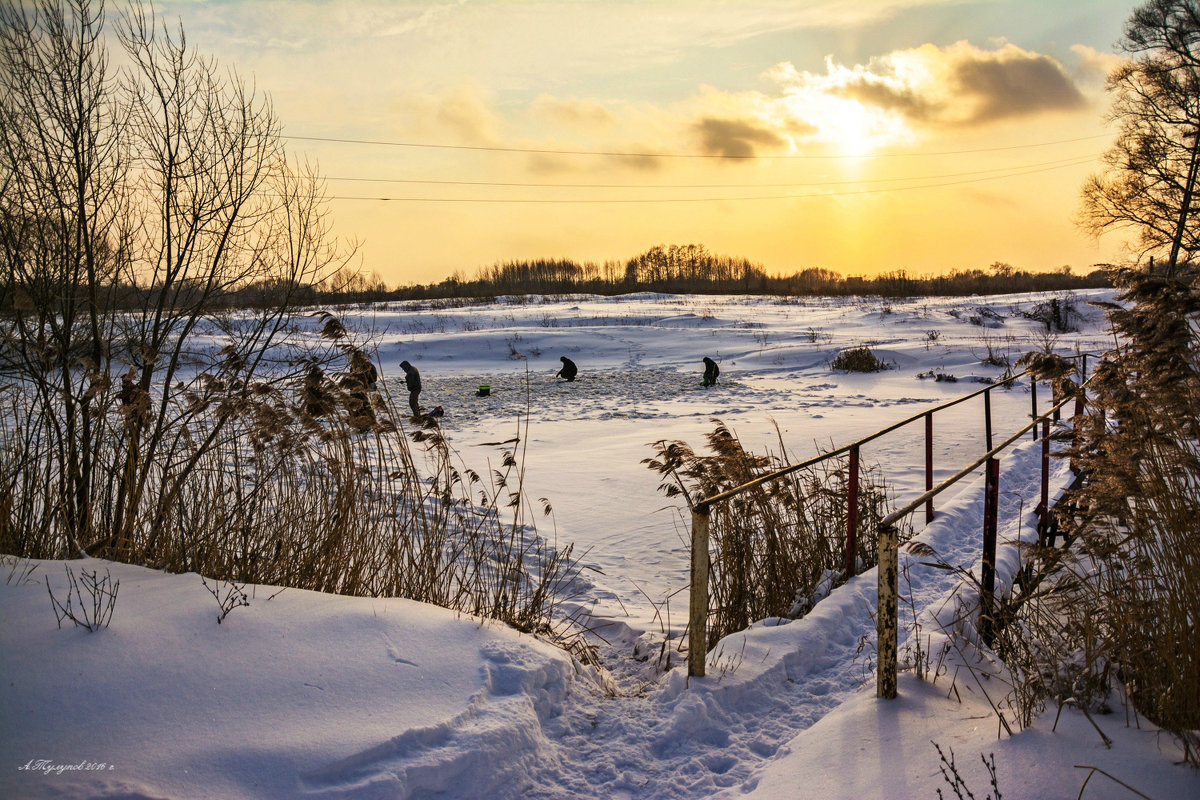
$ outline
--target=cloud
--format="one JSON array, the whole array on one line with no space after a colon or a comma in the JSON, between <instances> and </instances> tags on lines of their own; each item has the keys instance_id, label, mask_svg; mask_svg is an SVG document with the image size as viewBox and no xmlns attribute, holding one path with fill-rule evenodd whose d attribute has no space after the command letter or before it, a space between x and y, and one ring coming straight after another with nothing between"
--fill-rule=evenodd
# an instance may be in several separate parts
<instances>
[{"instance_id":1,"label":"cloud","mask_svg":"<svg viewBox=\"0 0 1200 800\"><path fill-rule=\"evenodd\" d=\"M777 65L766 73L795 98L823 94L851 99L869 107L900 116L912 123L948 126L978 126L1004 120L1050 113L1075 111L1088 105L1084 95L1059 61L1006 42L991 50L982 49L965 41L944 48L929 44L872 59L868 64L845 67L828 60L825 75L797 71L790 63Z\"/></svg>"},{"instance_id":2,"label":"cloud","mask_svg":"<svg viewBox=\"0 0 1200 800\"><path fill-rule=\"evenodd\" d=\"M974 102L974 111L967 121L971 123L984 123L1015 116L1024 116L1047 112L1076 110L1087 104L1084 97L1058 62L1048 56L1026 52L1012 44L992 53L980 51L968 46L959 48L951 57L949 65L957 96L968 103Z\"/></svg>"},{"instance_id":3,"label":"cloud","mask_svg":"<svg viewBox=\"0 0 1200 800\"><path fill-rule=\"evenodd\" d=\"M1078 65L1074 71L1080 82L1092 85L1105 86L1109 74L1127 60L1123 57L1113 53L1099 51L1086 45L1075 45L1070 48L1072 52L1078 59Z\"/></svg>"},{"instance_id":4,"label":"cloud","mask_svg":"<svg viewBox=\"0 0 1200 800\"><path fill-rule=\"evenodd\" d=\"M664 167L664 159L653 155L646 154L655 148L632 144L627 147L615 149L613 153L628 152L634 155L610 155L584 161L570 156L553 153L530 153L525 160L525 168L529 173L537 175L609 175L615 170L624 170L643 173L660 172Z\"/></svg>"},{"instance_id":5,"label":"cloud","mask_svg":"<svg viewBox=\"0 0 1200 800\"><path fill-rule=\"evenodd\" d=\"M696 121L693 127L700 137L702 150L705 154L732 157L750 157L759 154L759 150L764 147L773 150L782 148L787 144L786 140L777 133L759 121L744 119L721 119L709 117Z\"/></svg>"},{"instance_id":6,"label":"cloud","mask_svg":"<svg viewBox=\"0 0 1200 800\"><path fill-rule=\"evenodd\" d=\"M608 127L616 124L618 118L615 114L599 102L583 100L574 97L563 99L547 94L541 94L533 101L530 108L531 112L551 123L573 127L593 128L598 127Z\"/></svg>"},{"instance_id":7,"label":"cloud","mask_svg":"<svg viewBox=\"0 0 1200 800\"><path fill-rule=\"evenodd\" d=\"M453 89L437 94L409 94L394 101L393 106L398 117L398 130L404 133L436 137L447 137L457 143L491 146L501 142L500 130L504 127L504 121L493 109L485 92L473 84L464 83Z\"/></svg>"}]
</instances>

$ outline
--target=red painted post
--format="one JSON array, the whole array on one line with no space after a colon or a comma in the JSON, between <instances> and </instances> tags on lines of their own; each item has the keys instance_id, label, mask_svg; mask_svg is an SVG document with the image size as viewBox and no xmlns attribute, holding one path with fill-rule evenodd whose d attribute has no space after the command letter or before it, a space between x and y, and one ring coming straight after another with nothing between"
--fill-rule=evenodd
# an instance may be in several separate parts
<instances>
[{"instance_id":1,"label":"red painted post","mask_svg":"<svg viewBox=\"0 0 1200 800\"><path fill-rule=\"evenodd\" d=\"M999 461L995 458L990 458L986 466L983 553L981 576L980 619L980 634L985 644L990 647L993 641L994 625L994 608L996 545L997 534Z\"/></svg>"},{"instance_id":2,"label":"red painted post","mask_svg":"<svg viewBox=\"0 0 1200 800\"><path fill-rule=\"evenodd\" d=\"M993 448L992 412L991 403L990 388L984 391L985 419L986 451L990 452Z\"/></svg>"},{"instance_id":3,"label":"red painted post","mask_svg":"<svg viewBox=\"0 0 1200 800\"><path fill-rule=\"evenodd\" d=\"M857 554L858 497L859 493L859 446L853 445L849 453L847 504L847 527L845 557L845 576L847 580L856 574Z\"/></svg>"},{"instance_id":4,"label":"red painted post","mask_svg":"<svg viewBox=\"0 0 1200 800\"><path fill-rule=\"evenodd\" d=\"M1031 420L1036 421L1038 414L1037 391L1037 386L1036 379L1031 379L1031 399L1032 405ZM1032 440L1036 442L1038 437L1036 425L1031 430L1031 434Z\"/></svg>"},{"instance_id":5,"label":"red painted post","mask_svg":"<svg viewBox=\"0 0 1200 800\"><path fill-rule=\"evenodd\" d=\"M926 492L931 491L933 487L933 421L932 412L925 413L925 450L926 472ZM931 496L926 502L926 510L925 515L927 524L933 520L934 514L933 500Z\"/></svg>"},{"instance_id":6,"label":"red painted post","mask_svg":"<svg viewBox=\"0 0 1200 800\"><path fill-rule=\"evenodd\" d=\"M1040 504L1038 508L1038 526L1039 542L1045 544L1044 538L1048 527L1049 514L1048 497L1050 453L1050 419L1044 419L1042 426L1041 477L1041 487Z\"/></svg>"}]
</instances>

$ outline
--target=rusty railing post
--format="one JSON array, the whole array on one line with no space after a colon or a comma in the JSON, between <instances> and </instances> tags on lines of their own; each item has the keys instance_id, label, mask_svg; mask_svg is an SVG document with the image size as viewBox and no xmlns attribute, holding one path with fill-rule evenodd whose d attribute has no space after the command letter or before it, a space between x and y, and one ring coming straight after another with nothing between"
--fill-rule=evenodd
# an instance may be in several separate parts
<instances>
[{"instance_id":1,"label":"rusty railing post","mask_svg":"<svg viewBox=\"0 0 1200 800\"><path fill-rule=\"evenodd\" d=\"M986 452L990 452L993 448L993 439L992 414L990 386L984 393L985 430L986 448Z\"/></svg>"},{"instance_id":2,"label":"rusty railing post","mask_svg":"<svg viewBox=\"0 0 1200 800\"><path fill-rule=\"evenodd\" d=\"M710 509L702 505L692 510L691 577L689 608L690 615L689 628L688 676L693 677L704 677L707 651L707 630L709 563L709 533Z\"/></svg>"},{"instance_id":3,"label":"rusty railing post","mask_svg":"<svg viewBox=\"0 0 1200 800\"><path fill-rule=\"evenodd\" d=\"M1050 419L1044 419L1042 425L1042 431L1040 501L1038 508L1038 529L1039 543L1046 544L1045 540L1049 517L1049 476L1050 454Z\"/></svg>"},{"instance_id":4,"label":"rusty railing post","mask_svg":"<svg viewBox=\"0 0 1200 800\"><path fill-rule=\"evenodd\" d=\"M986 468L984 521L980 603L980 628L981 638L987 646L992 647L994 628L994 602L998 499L999 460L993 457L988 460Z\"/></svg>"},{"instance_id":5,"label":"rusty railing post","mask_svg":"<svg viewBox=\"0 0 1200 800\"><path fill-rule=\"evenodd\" d=\"M1031 401L1032 405L1031 414L1031 421L1036 421L1038 416L1037 389L1037 384L1036 379L1031 378ZM1031 439L1036 442L1038 437L1036 425L1031 428Z\"/></svg>"},{"instance_id":6,"label":"rusty railing post","mask_svg":"<svg viewBox=\"0 0 1200 800\"><path fill-rule=\"evenodd\" d=\"M898 599L898 537L896 528L891 525L882 525L878 532L877 607L877 698L892 699L897 696Z\"/></svg>"},{"instance_id":7,"label":"rusty railing post","mask_svg":"<svg viewBox=\"0 0 1200 800\"><path fill-rule=\"evenodd\" d=\"M931 412L925 414L925 432L926 492L932 491L933 486L933 416ZM934 519L934 510L932 495L926 502L925 516L927 524Z\"/></svg>"},{"instance_id":8,"label":"rusty railing post","mask_svg":"<svg viewBox=\"0 0 1200 800\"><path fill-rule=\"evenodd\" d=\"M847 526L845 556L845 578L848 580L856 574L857 554L858 499L859 491L859 461L860 455L859 446L855 445L851 447L849 454L847 498Z\"/></svg>"}]
</instances>

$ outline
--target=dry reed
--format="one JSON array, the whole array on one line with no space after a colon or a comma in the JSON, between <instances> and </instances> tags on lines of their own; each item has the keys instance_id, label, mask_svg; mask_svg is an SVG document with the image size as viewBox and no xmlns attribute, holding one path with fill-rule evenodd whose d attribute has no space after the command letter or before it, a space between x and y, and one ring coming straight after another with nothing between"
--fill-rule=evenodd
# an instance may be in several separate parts
<instances>
[{"instance_id":1,"label":"dry reed","mask_svg":"<svg viewBox=\"0 0 1200 800\"><path fill-rule=\"evenodd\" d=\"M709 647L721 638L764 618L800 616L837 584L845 580L846 515L848 491L846 458L824 461L748 491L711 508L710 525L712 567L710 580ZM759 455L748 452L729 428L720 423L706 438L711 455L700 455L683 442L659 441L653 445L657 455L642 462L666 479L659 488L668 496L684 495L690 501L709 497L791 463L781 437L778 452ZM886 512L887 496L876 468L861 469L858 501L859 523L856 572L874 566L877 557L874 537L862 534L874 530Z\"/></svg>"},{"instance_id":2,"label":"dry reed","mask_svg":"<svg viewBox=\"0 0 1200 800\"><path fill-rule=\"evenodd\" d=\"M558 548L538 534L523 490L522 433L486 479L463 466L434 421L418 420L410 431L388 392L370 393L371 419L364 423L361 386L310 376L301 385L281 387L263 383L237 395L211 396L154 463L136 465L149 478L138 507L128 515L119 550L104 553L124 561L176 572L197 572L211 579L291 587L351 595L405 597L504 622L525 632L551 633L557 628L555 606L569 594L576 569L571 547ZM88 544L72 540L61 510L46 500L62 495L46 447L55 441L54 420L42 412L46 404L27 404L19 386L8 386L6 420L0 431L0 552L28 558L75 558ZM138 449L128 441L125 409L117 407L98 421L106 426L104 457L96 466L93 525L98 541L112 542L113 499L131 494L121 484Z\"/></svg>"}]
</instances>

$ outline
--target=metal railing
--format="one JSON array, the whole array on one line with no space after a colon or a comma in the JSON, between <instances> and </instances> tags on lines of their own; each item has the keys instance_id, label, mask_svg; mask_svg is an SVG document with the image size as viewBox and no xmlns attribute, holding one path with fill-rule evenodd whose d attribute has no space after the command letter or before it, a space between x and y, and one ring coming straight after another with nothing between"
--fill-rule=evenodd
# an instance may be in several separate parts
<instances>
[{"instance_id":1,"label":"metal railing","mask_svg":"<svg viewBox=\"0 0 1200 800\"><path fill-rule=\"evenodd\" d=\"M889 699L896 697L898 630L898 523L906 516L982 466L986 465L982 571L981 576L981 634L986 641L990 640L991 610L994 592L999 485L999 460L995 457L1032 430L1037 440L1037 426L1042 425L1041 479L1040 483L1041 501L1036 509L1039 519L1039 533L1044 529L1048 514L1050 421L1067 403L1076 402L1076 412L1081 412L1079 401L1080 396L1065 398L1004 441L939 484L885 517L878 523L877 622L877 697ZM1080 386L1081 393L1087 383Z\"/></svg>"},{"instance_id":2,"label":"metal railing","mask_svg":"<svg viewBox=\"0 0 1200 800\"><path fill-rule=\"evenodd\" d=\"M920 420L925 422L925 478L926 492L906 506L903 514L889 514L890 534L895 536L895 522L923 505L927 524L934 518L933 499L942 491L986 462L989 457L1007 447L1032 429L1037 440L1036 425L1043 420L1048 427L1051 414L1055 417L1070 398L1056 404L1043 415L1038 414L1037 381L1031 380L1031 422L998 447L993 447L991 392L1029 374L1028 370L909 417L836 449L757 477L738 486L691 503L691 570L690 574L688 675L696 677L704 677L707 652L707 625L710 569L709 558L709 522L712 507L752 489L829 459L848 454L845 566L846 579L856 574L860 450L863 446L885 435ZM972 465L936 487L933 482L933 416L937 413L980 396L984 396L984 423L987 454ZM1086 383L1088 353L1069 358L1081 358L1081 384ZM1043 471L1048 473L1048 439L1044 443ZM882 537L879 543L880 574L883 574L883 554L885 542ZM1040 514L1045 512L1047 489L1044 485ZM880 642L880 664L883 660L883 642ZM880 537L889 534L880 526Z\"/></svg>"}]
</instances>

